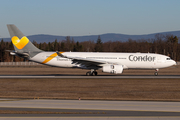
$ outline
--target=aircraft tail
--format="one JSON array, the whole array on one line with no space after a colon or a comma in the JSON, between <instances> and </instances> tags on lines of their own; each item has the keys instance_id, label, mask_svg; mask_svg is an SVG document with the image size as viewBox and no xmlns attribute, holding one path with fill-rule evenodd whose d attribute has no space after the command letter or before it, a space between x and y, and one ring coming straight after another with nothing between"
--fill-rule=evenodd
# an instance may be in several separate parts
<instances>
[{"instance_id":1,"label":"aircraft tail","mask_svg":"<svg viewBox=\"0 0 180 120\"><path fill-rule=\"evenodd\" d=\"M11 40L14 46L15 52L13 52L21 55L25 54L24 55L31 57L40 52L41 52L43 51L34 46L28 38L14 25L12 24L8 24L7 27L9 31L10 37L11 35ZM23 57L22 55L21 57Z\"/></svg>"}]
</instances>

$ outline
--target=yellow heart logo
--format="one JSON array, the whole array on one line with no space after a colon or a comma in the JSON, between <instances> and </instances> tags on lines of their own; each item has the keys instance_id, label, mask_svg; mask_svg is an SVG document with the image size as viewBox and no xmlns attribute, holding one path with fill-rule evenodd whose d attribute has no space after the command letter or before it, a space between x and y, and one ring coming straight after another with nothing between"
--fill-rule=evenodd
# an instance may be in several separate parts
<instances>
[{"instance_id":1,"label":"yellow heart logo","mask_svg":"<svg viewBox=\"0 0 180 120\"><path fill-rule=\"evenodd\" d=\"M25 36L20 39L16 36L13 36L15 37L11 37L13 38L11 39L13 44L19 49L22 49L28 44L29 40L26 36Z\"/></svg>"}]
</instances>

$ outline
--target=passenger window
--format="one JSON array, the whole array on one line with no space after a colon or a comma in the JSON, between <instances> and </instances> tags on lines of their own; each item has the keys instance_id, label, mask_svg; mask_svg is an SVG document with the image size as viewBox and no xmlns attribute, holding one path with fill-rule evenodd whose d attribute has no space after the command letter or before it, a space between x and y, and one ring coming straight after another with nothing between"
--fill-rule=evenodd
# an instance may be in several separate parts
<instances>
[{"instance_id":1,"label":"passenger window","mask_svg":"<svg viewBox=\"0 0 180 120\"><path fill-rule=\"evenodd\" d=\"M166 60L171 60L171 58L167 58Z\"/></svg>"}]
</instances>

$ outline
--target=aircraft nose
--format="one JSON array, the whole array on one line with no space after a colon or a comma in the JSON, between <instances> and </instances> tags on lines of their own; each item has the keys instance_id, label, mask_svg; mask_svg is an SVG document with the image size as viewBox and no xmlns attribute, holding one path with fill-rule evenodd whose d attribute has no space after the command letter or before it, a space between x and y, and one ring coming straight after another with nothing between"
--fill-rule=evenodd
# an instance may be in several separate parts
<instances>
[{"instance_id":1,"label":"aircraft nose","mask_svg":"<svg viewBox=\"0 0 180 120\"><path fill-rule=\"evenodd\" d=\"M173 60L173 65L177 65L177 62Z\"/></svg>"}]
</instances>

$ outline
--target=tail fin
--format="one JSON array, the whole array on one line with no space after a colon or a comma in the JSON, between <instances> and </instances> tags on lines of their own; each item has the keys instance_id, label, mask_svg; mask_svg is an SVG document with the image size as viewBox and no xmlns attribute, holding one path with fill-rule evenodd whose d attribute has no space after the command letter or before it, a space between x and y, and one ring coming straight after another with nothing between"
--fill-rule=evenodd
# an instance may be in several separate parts
<instances>
[{"instance_id":1,"label":"tail fin","mask_svg":"<svg viewBox=\"0 0 180 120\"><path fill-rule=\"evenodd\" d=\"M32 44L29 40L16 26L12 24L8 24L7 27L9 31L9 33L11 37L12 42L14 46L14 48L16 53L25 53L30 55L28 56L34 56L35 53L38 53L42 51L42 50L39 49Z\"/></svg>"}]
</instances>

